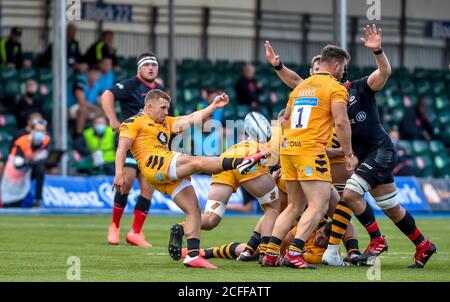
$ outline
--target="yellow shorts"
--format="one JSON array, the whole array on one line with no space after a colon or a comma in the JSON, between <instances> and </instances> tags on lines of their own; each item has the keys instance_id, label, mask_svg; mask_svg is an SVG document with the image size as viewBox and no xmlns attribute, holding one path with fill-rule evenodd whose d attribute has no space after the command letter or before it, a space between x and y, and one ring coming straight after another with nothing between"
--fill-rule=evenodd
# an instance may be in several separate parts
<instances>
[{"instance_id":1,"label":"yellow shorts","mask_svg":"<svg viewBox=\"0 0 450 302\"><path fill-rule=\"evenodd\" d=\"M319 155L315 156L303 155L305 156L297 155L284 155L282 154L280 158L282 173L282 180L299 181L304 181L315 180L322 181L331 182L330 164L328 157L324 154Z\"/></svg>"},{"instance_id":2,"label":"yellow shorts","mask_svg":"<svg viewBox=\"0 0 450 302\"><path fill-rule=\"evenodd\" d=\"M260 176L265 174L269 174L270 170L266 167L263 167L259 165L256 165L245 175L240 174L236 169L232 170L224 171L218 174L213 175L211 180L211 184L217 183L218 184L224 184L232 187L234 192L235 192L242 183L256 178Z\"/></svg>"},{"instance_id":3,"label":"yellow shorts","mask_svg":"<svg viewBox=\"0 0 450 302\"><path fill-rule=\"evenodd\" d=\"M181 185L183 185L183 188L189 185L190 185L190 181L190 177L184 179L175 181L167 184L153 185L151 185L154 189L164 194L166 194L170 196L171 198L175 197L173 196L172 195L177 188ZM186 180L188 180L189 182L189 184L186 184Z\"/></svg>"},{"instance_id":4,"label":"yellow shorts","mask_svg":"<svg viewBox=\"0 0 450 302\"><path fill-rule=\"evenodd\" d=\"M171 161L177 153L170 151L161 151L163 152L153 153L149 154L149 156L143 159L138 161L138 165L140 172L148 182L150 186L155 187L161 185L165 185L173 183L174 181L170 179L168 174Z\"/></svg>"}]
</instances>

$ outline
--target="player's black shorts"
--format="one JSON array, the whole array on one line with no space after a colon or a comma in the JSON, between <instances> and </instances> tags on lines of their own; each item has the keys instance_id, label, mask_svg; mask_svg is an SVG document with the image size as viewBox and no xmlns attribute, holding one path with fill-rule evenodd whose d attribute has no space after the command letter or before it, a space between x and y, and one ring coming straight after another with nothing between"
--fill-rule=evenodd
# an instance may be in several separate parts
<instances>
[{"instance_id":1,"label":"player's black shorts","mask_svg":"<svg viewBox=\"0 0 450 302\"><path fill-rule=\"evenodd\" d=\"M371 152L365 156L355 172L359 176L366 180L372 189L382 184L386 184L393 183L394 179L392 173L393 168L397 162L397 156L395 150L391 148L380 148Z\"/></svg>"},{"instance_id":2,"label":"player's black shorts","mask_svg":"<svg viewBox=\"0 0 450 302\"><path fill-rule=\"evenodd\" d=\"M126 167L130 167L136 169L139 173L139 169L137 163L130 150L128 150L124 166Z\"/></svg>"}]
</instances>

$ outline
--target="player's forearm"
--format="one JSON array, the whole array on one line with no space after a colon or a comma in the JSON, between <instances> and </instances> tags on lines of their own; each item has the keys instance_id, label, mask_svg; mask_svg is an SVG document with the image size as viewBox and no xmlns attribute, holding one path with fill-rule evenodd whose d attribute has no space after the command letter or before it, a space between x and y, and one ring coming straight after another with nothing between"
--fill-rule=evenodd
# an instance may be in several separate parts
<instances>
[{"instance_id":1,"label":"player's forearm","mask_svg":"<svg viewBox=\"0 0 450 302\"><path fill-rule=\"evenodd\" d=\"M122 144L121 144L119 140L119 145L116 152L115 167L116 174L122 173L126 158L126 155L128 148Z\"/></svg>"},{"instance_id":2,"label":"player's forearm","mask_svg":"<svg viewBox=\"0 0 450 302\"><path fill-rule=\"evenodd\" d=\"M343 154L345 157L349 157L352 155L351 134L351 129L350 124L348 120L344 120L337 123L335 123L336 131L337 136L340 143Z\"/></svg>"},{"instance_id":3,"label":"player's forearm","mask_svg":"<svg viewBox=\"0 0 450 302\"><path fill-rule=\"evenodd\" d=\"M288 86L293 89L294 88L300 84L303 80L296 72L290 69L285 66L283 66L283 68L279 70L275 70L280 79Z\"/></svg>"},{"instance_id":4,"label":"player's forearm","mask_svg":"<svg viewBox=\"0 0 450 302\"><path fill-rule=\"evenodd\" d=\"M328 157L330 158L334 158L341 157L345 155L344 150L343 152L342 148L327 148L326 151Z\"/></svg>"},{"instance_id":5,"label":"player's forearm","mask_svg":"<svg viewBox=\"0 0 450 302\"><path fill-rule=\"evenodd\" d=\"M191 119L191 125L195 125L202 124L205 120L209 119L216 109L213 105L209 105L209 106L203 109L193 113L193 115Z\"/></svg>"},{"instance_id":6,"label":"player's forearm","mask_svg":"<svg viewBox=\"0 0 450 302\"><path fill-rule=\"evenodd\" d=\"M107 90L102 94L101 99L101 105L105 114L110 121L116 121L117 119L116 113L115 112L114 99Z\"/></svg>"},{"instance_id":7,"label":"player's forearm","mask_svg":"<svg viewBox=\"0 0 450 302\"><path fill-rule=\"evenodd\" d=\"M381 53L383 54L375 55L375 59L377 67L381 75L385 77L386 79L390 76L391 72L391 68L390 63L385 53Z\"/></svg>"}]
</instances>

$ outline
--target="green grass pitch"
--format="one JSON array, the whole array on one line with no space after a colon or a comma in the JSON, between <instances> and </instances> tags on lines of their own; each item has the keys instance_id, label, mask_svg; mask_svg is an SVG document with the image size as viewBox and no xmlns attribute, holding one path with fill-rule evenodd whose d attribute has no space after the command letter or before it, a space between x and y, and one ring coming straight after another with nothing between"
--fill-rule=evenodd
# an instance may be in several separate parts
<instances>
[{"instance_id":1,"label":"green grass pitch","mask_svg":"<svg viewBox=\"0 0 450 302\"><path fill-rule=\"evenodd\" d=\"M0 216L0 281L67 281L66 273L69 267L66 262L69 256L79 256L81 268L81 281L282 281L367 281L367 267L356 267L338 268L321 266L315 270L298 270L287 268L263 268L255 263L243 263L232 260L212 259L211 262L218 266L217 270L194 269L184 267L181 261L173 261L167 253L167 243L171 224L180 221L182 217L157 217L151 216L147 219L144 231L148 239L154 245L150 250L126 245L124 241L126 231L130 228L132 216L123 217L121 235L122 243L118 246L110 246L106 244L106 231L110 220L110 216ZM450 219L417 219L419 227L437 245L438 253L432 257L425 269L419 270L406 269L407 265L411 264L414 248L411 242L387 219L379 219L381 230L386 234L389 245L389 251L381 256L381 281L450 281ZM225 217L222 222L215 230L202 232L202 247L224 244L233 241L246 241L257 221L257 217ZM364 250L369 238L356 222L360 237L360 248Z\"/></svg>"}]
</instances>

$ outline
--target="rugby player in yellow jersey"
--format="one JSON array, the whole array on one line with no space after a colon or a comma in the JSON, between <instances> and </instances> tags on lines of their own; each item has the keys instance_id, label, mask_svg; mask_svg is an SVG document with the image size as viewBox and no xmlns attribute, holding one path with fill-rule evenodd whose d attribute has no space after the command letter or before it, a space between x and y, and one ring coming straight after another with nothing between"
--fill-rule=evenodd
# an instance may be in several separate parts
<instances>
[{"instance_id":1,"label":"rugby player in yellow jersey","mask_svg":"<svg viewBox=\"0 0 450 302\"><path fill-rule=\"evenodd\" d=\"M332 181L334 187L339 194L339 202L336 206L333 215L333 225L329 243L333 245L339 244L344 235L346 227L342 227L349 225L350 233L355 235L354 237L345 236L344 244L346 248L348 255L345 260L349 260L360 254L358 241L356 236L356 231L353 224L350 223L352 212L342 201L342 195L346 182L352 176L352 171L346 169L345 162L345 158L336 134L335 128L333 128L333 134L332 138L327 144L326 152L330 160ZM280 59L273 49L269 41L266 41L265 46L266 55L268 62L275 66L282 66L278 70L276 69L277 74L284 83L293 89L300 84L303 80L297 73L280 63ZM319 69L320 55L316 55L311 59L310 75L315 74ZM341 261L339 263L340 266L348 265L350 261ZM347 75L346 70L340 82L346 81ZM284 186L284 181L280 180L280 181ZM283 191L279 194L283 197ZM332 265L338 265L334 263Z\"/></svg>"},{"instance_id":2,"label":"rugby player in yellow jersey","mask_svg":"<svg viewBox=\"0 0 450 302\"><path fill-rule=\"evenodd\" d=\"M213 175L211 181L211 185L204 213L202 216L202 230L210 230L216 227L220 222L226 210L227 203L233 192L236 192L240 185L244 187L250 194L256 198L264 211L264 215L261 218L256 229L247 244L245 249L238 259L244 261L249 261L258 246L261 242L267 244L273 228L276 219L279 214L280 210L278 199L278 190L267 166L255 165L245 176L234 170L226 171ZM264 116L256 112L251 112L246 115L244 122L244 126L246 139L226 150L221 156L224 158L243 157L270 148L268 141L271 137L271 131L270 124Z\"/></svg>"},{"instance_id":3,"label":"rugby player in yellow jersey","mask_svg":"<svg viewBox=\"0 0 450 302\"><path fill-rule=\"evenodd\" d=\"M188 178L192 174L204 172L214 174L227 170L237 169L241 173L246 174L267 152L262 152L243 158L197 157L170 151L169 146L170 137L172 133L179 133L197 123L201 123L217 109L226 106L229 102L227 94L222 94L216 97L211 105L206 108L188 115L175 118L167 116L170 104L170 97L163 91L155 89L148 92L143 110L138 114L124 121L120 127L119 141L116 156L116 169L113 186L121 193L128 190L123 171L127 150L130 149L138 164L139 169L151 187L163 193L167 193L182 210L186 215L186 222L184 228L184 233L187 239L188 256L184 261L184 265L193 267L216 268L199 255L201 215L195 192ZM182 233L177 230L171 230L171 236L169 244L169 253L173 259L178 260L181 256Z\"/></svg>"},{"instance_id":4,"label":"rugby player in yellow jersey","mask_svg":"<svg viewBox=\"0 0 450 302\"><path fill-rule=\"evenodd\" d=\"M338 81L342 78L345 66L351 58L346 51L336 46L328 45L322 50L318 72L298 85L290 95L284 118L284 131L282 145L280 151L280 159L282 171L282 177L286 182L286 186L288 193L288 206L278 217L263 260L262 266L280 266L280 244L290 228L290 223L299 216L302 210L308 205L297 225L297 233L284 258L283 265L295 268L310 268L303 256L304 243L327 211L331 192L331 178L329 160L326 154L326 144L331 138L332 130L334 122L339 140L346 157L347 168L351 170L355 168L357 161L356 157L352 154L350 126L346 111L348 92Z\"/></svg>"}]
</instances>

